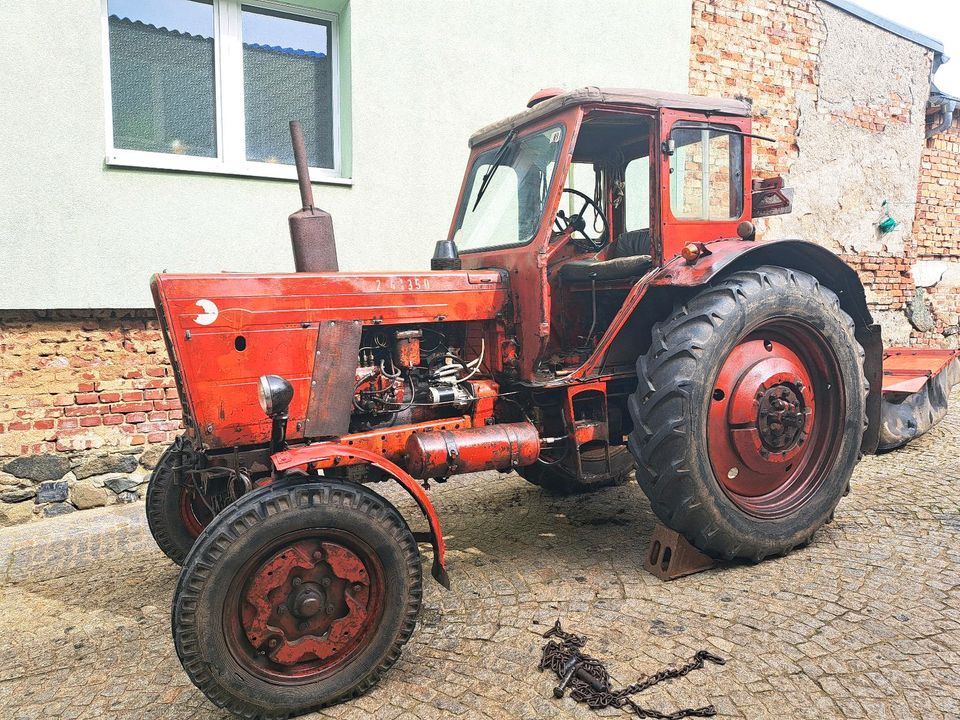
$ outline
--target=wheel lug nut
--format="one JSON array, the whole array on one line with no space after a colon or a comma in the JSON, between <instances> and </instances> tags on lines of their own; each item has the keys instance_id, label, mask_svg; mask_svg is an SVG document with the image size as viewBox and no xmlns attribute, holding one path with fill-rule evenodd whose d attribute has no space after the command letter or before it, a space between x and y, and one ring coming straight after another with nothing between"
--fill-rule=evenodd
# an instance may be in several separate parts
<instances>
[{"instance_id":1,"label":"wheel lug nut","mask_svg":"<svg viewBox=\"0 0 960 720\"><path fill-rule=\"evenodd\" d=\"M324 560L324 553L321 551L315 551L312 556L315 561L320 561Z\"/></svg>"},{"instance_id":2,"label":"wheel lug nut","mask_svg":"<svg viewBox=\"0 0 960 720\"><path fill-rule=\"evenodd\" d=\"M331 605L327 605L326 610L326 614L331 615L334 613L334 608L332 604Z\"/></svg>"},{"instance_id":3,"label":"wheel lug nut","mask_svg":"<svg viewBox=\"0 0 960 720\"><path fill-rule=\"evenodd\" d=\"M302 584L302 579L298 577L297 577L293 579L292 583L294 586L298 586Z\"/></svg>"},{"instance_id":4,"label":"wheel lug nut","mask_svg":"<svg viewBox=\"0 0 960 720\"><path fill-rule=\"evenodd\" d=\"M287 610L287 606L284 604L280 604L277 609L277 613L281 615L285 613Z\"/></svg>"},{"instance_id":5,"label":"wheel lug nut","mask_svg":"<svg viewBox=\"0 0 960 720\"><path fill-rule=\"evenodd\" d=\"M358 592L362 589L362 585L359 583L353 584L353 588L354 592Z\"/></svg>"},{"instance_id":6,"label":"wheel lug nut","mask_svg":"<svg viewBox=\"0 0 960 720\"><path fill-rule=\"evenodd\" d=\"M331 583L331 581L329 577L324 577L321 581L321 585L324 587L328 587Z\"/></svg>"},{"instance_id":7,"label":"wheel lug nut","mask_svg":"<svg viewBox=\"0 0 960 720\"><path fill-rule=\"evenodd\" d=\"M277 638L271 638L273 639L269 640L268 645L271 649L276 648L279 644L279 640L275 639Z\"/></svg>"}]
</instances>

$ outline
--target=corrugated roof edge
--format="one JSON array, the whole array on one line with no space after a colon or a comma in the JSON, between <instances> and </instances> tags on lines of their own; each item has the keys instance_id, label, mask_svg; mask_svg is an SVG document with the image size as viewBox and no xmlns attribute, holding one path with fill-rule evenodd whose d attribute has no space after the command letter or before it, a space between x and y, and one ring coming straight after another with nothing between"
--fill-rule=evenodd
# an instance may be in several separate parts
<instances>
[{"instance_id":1,"label":"corrugated roof edge","mask_svg":"<svg viewBox=\"0 0 960 720\"><path fill-rule=\"evenodd\" d=\"M829 4L839 9L878 27L929 49L936 53L944 53L944 46L942 42L874 13L846 0L823 0Z\"/></svg>"},{"instance_id":2,"label":"corrugated roof edge","mask_svg":"<svg viewBox=\"0 0 960 720\"><path fill-rule=\"evenodd\" d=\"M589 86L565 92L540 102L530 108L483 127L471 135L468 143L471 147L518 127L570 106L592 103L632 104L658 108L668 108L708 112L717 114L747 117L751 116L751 104L742 100L691 95L662 91L638 89L604 88Z\"/></svg>"}]
</instances>

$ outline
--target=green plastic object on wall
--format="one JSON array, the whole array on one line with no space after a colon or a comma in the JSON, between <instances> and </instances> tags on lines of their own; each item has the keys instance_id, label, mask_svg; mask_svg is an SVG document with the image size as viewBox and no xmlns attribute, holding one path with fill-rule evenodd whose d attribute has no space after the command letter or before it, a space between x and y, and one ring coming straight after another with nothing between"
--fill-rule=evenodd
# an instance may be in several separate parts
<instances>
[{"instance_id":1,"label":"green plastic object on wall","mask_svg":"<svg viewBox=\"0 0 960 720\"><path fill-rule=\"evenodd\" d=\"M882 216L878 223L878 228L882 234L886 234L892 231L897 226L897 222L891 215L888 201L884 200L881 207Z\"/></svg>"}]
</instances>

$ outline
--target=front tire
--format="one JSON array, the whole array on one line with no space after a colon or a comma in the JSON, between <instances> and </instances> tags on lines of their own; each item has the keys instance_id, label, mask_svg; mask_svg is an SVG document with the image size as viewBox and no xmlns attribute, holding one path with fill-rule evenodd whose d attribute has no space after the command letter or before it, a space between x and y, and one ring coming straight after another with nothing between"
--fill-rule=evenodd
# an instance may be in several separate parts
<instances>
[{"instance_id":1,"label":"front tire","mask_svg":"<svg viewBox=\"0 0 960 720\"><path fill-rule=\"evenodd\" d=\"M175 591L172 622L177 653L191 680L217 705L246 718L283 718L352 698L366 691L393 665L413 630L422 598L420 557L415 539L400 514L386 500L362 486L335 480L297 484L281 481L245 495L219 514L202 534L186 559Z\"/></svg>"},{"instance_id":2,"label":"front tire","mask_svg":"<svg viewBox=\"0 0 960 720\"><path fill-rule=\"evenodd\" d=\"M177 480L178 473L193 455L187 440L181 435L163 452L152 474L148 485L145 505L148 527L157 544L166 556L178 565L182 565L189 551L205 526L211 521L214 515L197 493L184 483L180 471L181 481Z\"/></svg>"},{"instance_id":3,"label":"front tire","mask_svg":"<svg viewBox=\"0 0 960 720\"><path fill-rule=\"evenodd\" d=\"M755 270L737 272L700 292L654 327L651 348L637 363L638 389L628 402L634 425L628 444L637 462L637 478L659 519L705 553L721 559L746 558L756 561L804 545L829 518L846 490L857 461L866 421L867 384L863 372L863 350L855 339L852 319L841 309L837 296L807 273L765 265Z\"/></svg>"}]
</instances>

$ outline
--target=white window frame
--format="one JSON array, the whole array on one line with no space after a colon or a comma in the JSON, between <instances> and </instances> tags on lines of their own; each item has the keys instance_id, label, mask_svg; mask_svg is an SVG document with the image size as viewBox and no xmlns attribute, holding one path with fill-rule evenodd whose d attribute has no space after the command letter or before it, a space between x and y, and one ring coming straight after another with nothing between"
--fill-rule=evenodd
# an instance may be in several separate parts
<instances>
[{"instance_id":1,"label":"white window frame","mask_svg":"<svg viewBox=\"0 0 960 720\"><path fill-rule=\"evenodd\" d=\"M332 95L334 168L310 168L311 181L351 185L351 179L342 177L339 14L312 9L273 0L213 0L214 24L214 55L217 157L203 157L116 148L114 142L108 0L101 0L106 154L105 163L109 166L128 167L282 179L296 179L295 166L246 160L241 6L278 11L305 18L322 20L330 23L330 36L328 40L332 63Z\"/></svg>"}]
</instances>

